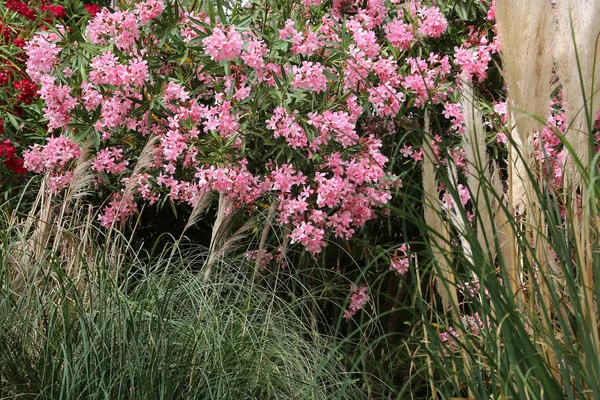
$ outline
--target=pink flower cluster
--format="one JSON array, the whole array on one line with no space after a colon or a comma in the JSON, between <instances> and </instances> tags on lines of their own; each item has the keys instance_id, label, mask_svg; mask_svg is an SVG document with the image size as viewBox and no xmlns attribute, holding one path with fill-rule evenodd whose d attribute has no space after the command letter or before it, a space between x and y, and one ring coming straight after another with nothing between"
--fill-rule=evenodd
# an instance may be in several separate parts
<instances>
[{"instance_id":1,"label":"pink flower cluster","mask_svg":"<svg viewBox=\"0 0 600 400\"><path fill-rule=\"evenodd\" d=\"M307 115L309 119L308 123L314 127L319 133L312 141L310 146L313 150L317 150L319 146L327 145L332 138L344 148L357 144L359 137L355 129L355 124L352 118L347 112L341 111L333 111L327 110L321 114L311 113Z\"/></svg>"},{"instance_id":2,"label":"pink flower cluster","mask_svg":"<svg viewBox=\"0 0 600 400\"><path fill-rule=\"evenodd\" d=\"M364 143L365 150L355 154L350 160L345 160L340 153L335 152L324 158L324 162L316 172L311 186L306 186L302 174L287 166L285 173L288 177L294 183L279 195L279 219L281 224L287 224L291 222L294 227L290 236L293 242L301 242L311 253L318 253L325 245L326 230L333 232L335 237L349 239L354 235L355 228L362 226L369 220L375 218L374 208L389 201L390 197L389 188L392 180L385 180L386 175L383 168L388 159L379 152L381 142L370 136ZM282 175L277 176L280 180Z\"/></svg>"},{"instance_id":3,"label":"pink flower cluster","mask_svg":"<svg viewBox=\"0 0 600 400\"><path fill-rule=\"evenodd\" d=\"M51 33L44 33L36 35L32 40L29 41L25 47L27 54L26 71L33 81L39 83L43 75L49 73L54 67L58 61L58 57L62 50L62 49L56 45L60 38L57 34Z\"/></svg>"},{"instance_id":4,"label":"pink flower cluster","mask_svg":"<svg viewBox=\"0 0 600 400\"><path fill-rule=\"evenodd\" d=\"M122 51L130 51L134 46L140 35L139 22L134 12L126 11L122 11L110 12L107 8L103 8L92 20L87 28L87 34L91 43L96 45L105 46L112 42Z\"/></svg>"},{"instance_id":5,"label":"pink flower cluster","mask_svg":"<svg viewBox=\"0 0 600 400\"><path fill-rule=\"evenodd\" d=\"M91 164L90 168L98 172L103 172L113 174L121 174L125 172L129 164L129 160L123 160L124 157L122 148L114 147L110 147L99 150L94 160Z\"/></svg>"},{"instance_id":6,"label":"pink flower cluster","mask_svg":"<svg viewBox=\"0 0 600 400\"><path fill-rule=\"evenodd\" d=\"M454 62L461 67L463 74L471 80L476 78L480 82L484 81L486 78L488 66L491 60L492 47L484 45L472 48L455 47L455 51Z\"/></svg>"},{"instance_id":7,"label":"pink flower cluster","mask_svg":"<svg viewBox=\"0 0 600 400\"><path fill-rule=\"evenodd\" d=\"M47 139L47 144L43 147L38 144L34 145L30 150L24 153L24 167L30 171L49 174L49 187L51 192L58 193L70 183L72 178L72 172L69 168L73 162L79 158L81 154L81 150L79 144L75 142L67 136L60 136Z\"/></svg>"},{"instance_id":8,"label":"pink flower cluster","mask_svg":"<svg viewBox=\"0 0 600 400\"><path fill-rule=\"evenodd\" d=\"M324 92L327 88L327 79L324 72L324 68L320 63L316 63L304 61L301 67L295 66L292 67L292 72L294 76L294 79L291 86L296 89L303 89L317 92Z\"/></svg>"},{"instance_id":9,"label":"pink flower cluster","mask_svg":"<svg viewBox=\"0 0 600 400\"><path fill-rule=\"evenodd\" d=\"M231 61L240 55L243 45L242 35L237 31L235 26L231 25L228 29L222 29L219 27L214 28L212 35L204 39L202 42L205 47L205 51L215 61Z\"/></svg>"},{"instance_id":10,"label":"pink flower cluster","mask_svg":"<svg viewBox=\"0 0 600 400\"><path fill-rule=\"evenodd\" d=\"M399 275L405 274L408 270L410 265L410 261L413 256L412 254L409 254L410 248L408 244L403 244L395 251L394 255L390 259L390 264L392 269Z\"/></svg>"},{"instance_id":11,"label":"pink flower cluster","mask_svg":"<svg viewBox=\"0 0 600 400\"><path fill-rule=\"evenodd\" d=\"M344 312L343 317L348 320L353 317L356 313L365 307L365 305L371 300L366 284L362 284L359 286L352 284L351 289L352 294L350 298L350 303L348 309Z\"/></svg>"},{"instance_id":12,"label":"pink flower cluster","mask_svg":"<svg viewBox=\"0 0 600 400\"><path fill-rule=\"evenodd\" d=\"M428 37L437 38L441 36L441 34L445 32L447 28L447 22L444 16L440 11L438 7L433 6L431 7L423 7L418 11L419 19L419 32Z\"/></svg>"},{"instance_id":13,"label":"pink flower cluster","mask_svg":"<svg viewBox=\"0 0 600 400\"><path fill-rule=\"evenodd\" d=\"M534 149L533 156L543 165L542 172L551 182L558 186L563 185L563 174L568 152L564 147L562 142L556 132L565 133L568 104L562 100L562 93L559 93L553 100L550 105L550 111L546 125L541 132L534 132ZM596 148L600 142L598 134L596 134Z\"/></svg>"},{"instance_id":14,"label":"pink flower cluster","mask_svg":"<svg viewBox=\"0 0 600 400\"><path fill-rule=\"evenodd\" d=\"M55 84L53 76L46 75L41 78L42 85L39 91L40 97L43 99L46 105L44 109L44 117L48 119L48 129L50 132L56 129L61 129L66 128L70 120L69 112L77 106L77 100L72 96L70 87L65 85Z\"/></svg>"},{"instance_id":15,"label":"pink flower cluster","mask_svg":"<svg viewBox=\"0 0 600 400\"><path fill-rule=\"evenodd\" d=\"M410 68L410 74L405 77L402 83L403 88L414 97L416 106L422 106L430 101L437 104L447 99L448 93L448 84L445 80L451 72L451 68L448 56L441 57L437 54L431 53L426 60L419 57L415 58L407 58L406 61Z\"/></svg>"},{"instance_id":16,"label":"pink flower cluster","mask_svg":"<svg viewBox=\"0 0 600 400\"><path fill-rule=\"evenodd\" d=\"M101 225L106 228L111 228L120 222L124 221L137 211L137 205L135 204L131 195L125 196L121 193L115 193L112 198L108 206L104 208L102 213L98 219Z\"/></svg>"},{"instance_id":17,"label":"pink flower cluster","mask_svg":"<svg viewBox=\"0 0 600 400\"><path fill-rule=\"evenodd\" d=\"M384 26L384 30L386 34L386 37L390 43L394 46L399 48L403 50L408 50L412 43L415 38L414 33L412 27L402 20L396 18Z\"/></svg>"},{"instance_id":18,"label":"pink flower cluster","mask_svg":"<svg viewBox=\"0 0 600 400\"><path fill-rule=\"evenodd\" d=\"M297 110L291 115L282 107L277 107L273 112L273 117L266 121L266 127L274 131L273 138L284 138L291 148L295 149L307 147L308 140L304 129L294 120L298 114Z\"/></svg>"}]
</instances>

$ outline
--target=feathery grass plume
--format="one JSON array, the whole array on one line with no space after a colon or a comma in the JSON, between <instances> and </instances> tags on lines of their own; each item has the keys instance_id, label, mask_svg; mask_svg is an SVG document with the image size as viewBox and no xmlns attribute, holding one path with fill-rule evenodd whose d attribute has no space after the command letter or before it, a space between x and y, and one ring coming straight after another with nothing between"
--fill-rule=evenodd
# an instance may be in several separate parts
<instances>
[{"instance_id":1,"label":"feathery grass plume","mask_svg":"<svg viewBox=\"0 0 600 400\"><path fill-rule=\"evenodd\" d=\"M496 5L496 17L502 44L503 75L508 88L509 114L515 116L515 122L523 147L515 150L520 153L527 166L532 166L533 136L535 131L541 132L548 111L551 89L551 77L553 64L551 39L553 35L552 10L550 1L523 0L499 0ZM534 183L528 175L525 181L525 205L529 228L529 233L532 237L540 264L545 264L544 259L546 248L544 244L543 223L541 213L535 204ZM512 146L519 142L513 141Z\"/></svg>"},{"instance_id":2,"label":"feathery grass plume","mask_svg":"<svg viewBox=\"0 0 600 400\"><path fill-rule=\"evenodd\" d=\"M592 159L594 155L594 141L593 128L600 102L598 83L600 79L600 69L597 65L598 49L598 36L600 32L600 2L591 0L574 1L564 0L557 4L558 22L558 33L556 43L556 64L566 106L567 126L565 137L570 148L570 153L565 172L565 183L570 188L572 225L577 252L577 264L582 274L583 280L581 296L587 304L586 324L595 334L595 347L597 352L600 345L600 339L596 330L597 320L593 299L595 295L592 289L595 285L593 253L596 246L598 231L597 216L591 212L598 207L593 203L595 196L588 191L589 176L596 173L596 161Z\"/></svg>"},{"instance_id":3,"label":"feathery grass plume","mask_svg":"<svg viewBox=\"0 0 600 400\"><path fill-rule=\"evenodd\" d=\"M462 100L461 104L463 111L466 131L463 137L463 146L466 154L465 158L469 161L468 168L467 182L474 208L478 242L490 252L488 261L493 262L496 255L496 247L494 243L494 228L492 223L494 219L493 210L497 208L496 199L487 195L489 188L485 188L486 182L491 182L486 142L486 132L484 127L482 115L478 108L472 87L467 81L463 80Z\"/></svg>"},{"instance_id":4,"label":"feathery grass plume","mask_svg":"<svg viewBox=\"0 0 600 400\"><path fill-rule=\"evenodd\" d=\"M69 203L74 199L80 199L88 194L88 190L93 183L94 177L90 170L92 141L89 137L88 140L82 145L80 157L73 171L73 175L66 194L65 197L64 203Z\"/></svg>"},{"instance_id":5,"label":"feathery grass plume","mask_svg":"<svg viewBox=\"0 0 600 400\"><path fill-rule=\"evenodd\" d=\"M533 149L533 135L535 131L541 132L548 111L551 89L551 77L553 64L551 36L553 36L552 9L549 1L524 0L499 0L496 5L496 17L502 44L501 56L503 63L503 75L508 88L509 114L515 115L515 122L523 147L517 151L522 154L525 164L532 167L531 156ZM534 183L528 177L525 182L525 207L527 211L528 224L532 227L538 226L537 232L530 232L536 242L543 241L541 214L535 207ZM537 250L542 249L542 243L534 245ZM539 253L540 261L544 254Z\"/></svg>"},{"instance_id":6,"label":"feathery grass plume","mask_svg":"<svg viewBox=\"0 0 600 400\"><path fill-rule=\"evenodd\" d=\"M525 190L527 179L528 179L527 172L522 154L524 147L518 132L516 126L512 126L510 132L510 137L511 139L508 144L509 149L508 162L508 172L509 176L508 180L509 190L509 203L512 208L514 215L518 214L523 215L525 211L526 189Z\"/></svg>"},{"instance_id":7,"label":"feathery grass plume","mask_svg":"<svg viewBox=\"0 0 600 400\"><path fill-rule=\"evenodd\" d=\"M278 203L275 199L269 208L261 235L256 257L254 273L256 277L256 275L260 269L261 261L265 253L265 247L274 218L277 210Z\"/></svg>"},{"instance_id":8,"label":"feathery grass plume","mask_svg":"<svg viewBox=\"0 0 600 400\"><path fill-rule=\"evenodd\" d=\"M565 135L567 139L584 168L587 168L593 154L593 138L591 134L593 122L596 118L596 112L600 107L600 92L597 87L600 82L600 68L596 65L598 54L598 36L600 32L600 3L596 0L561 0L556 4L557 14L557 35L555 35L555 57L558 74L563 93L563 98L566 102L567 128ZM571 160L568 164L569 178L575 182L576 186L582 185L581 178L577 178L576 167Z\"/></svg>"},{"instance_id":9,"label":"feathery grass plume","mask_svg":"<svg viewBox=\"0 0 600 400\"><path fill-rule=\"evenodd\" d=\"M524 162L515 149L514 143L516 147L522 149L522 143L518 134L511 133L509 164L509 194L505 195L499 172L494 164L490 165L486 147L485 130L481 113L476 105L473 88L465 82L463 86L463 96L462 105L465 122L466 131L463 137L466 159L470 160L467 180L476 214L477 228L477 238L480 246L488 251L488 261L493 263L499 251L508 267L507 273L514 293L518 293L521 280L518 267L520 264L519 257L515 244L515 232L509 221L509 216L515 215L513 211L524 212L525 181L527 177Z\"/></svg>"},{"instance_id":10,"label":"feathery grass plume","mask_svg":"<svg viewBox=\"0 0 600 400\"><path fill-rule=\"evenodd\" d=\"M231 235L228 234L232 221L231 214L233 207L233 201L229 200L224 193L220 193L216 217L212 230L211 239L208 252L208 256L204 265L204 279L208 280L211 272L211 268L214 263L236 249L247 236L255 226L255 219L251 219L247 221Z\"/></svg>"},{"instance_id":11,"label":"feathery grass plume","mask_svg":"<svg viewBox=\"0 0 600 400\"><path fill-rule=\"evenodd\" d=\"M209 246L209 253L213 253L217 250L225 235L225 231L228 227L228 222L230 222L230 214L233 203L232 201L228 199L224 193L219 193L216 217L212 230L211 234L211 238Z\"/></svg>"},{"instance_id":12,"label":"feathery grass plume","mask_svg":"<svg viewBox=\"0 0 600 400\"><path fill-rule=\"evenodd\" d=\"M88 193L88 189L92 185L94 178L90 171L92 139L88 139L82 146L81 154L73 171L72 179L67 188L59 209L57 206L57 213L51 223L54 231L54 241L53 248L57 249L61 247L64 239L63 233L67 232L75 224L82 220L81 215L85 216L84 210L91 211L90 205L84 206L81 203L82 198ZM89 224L93 223L93 218L89 211L87 217L85 224Z\"/></svg>"},{"instance_id":13,"label":"feathery grass plume","mask_svg":"<svg viewBox=\"0 0 600 400\"><path fill-rule=\"evenodd\" d=\"M220 243L217 247L213 249L213 255L217 258L221 258L233 252L238 249L242 242L251 232L256 225L255 219L251 219L247 221L231 235L227 235L222 231L221 235L222 235L219 241Z\"/></svg>"},{"instance_id":14,"label":"feathery grass plume","mask_svg":"<svg viewBox=\"0 0 600 400\"><path fill-rule=\"evenodd\" d=\"M458 320L458 312L456 308L458 304L458 299L456 291L454 275L451 270L448 259L446 258L449 239L448 223L443 218L444 215L438 195L435 167L436 161L435 156L431 147L429 130L430 128L429 113L427 111L425 115L424 129L426 133L423 146L424 157L422 167L422 174L424 197L423 201L424 207L424 218L430 230L430 236L431 250L440 273L436 278L436 287L440 295L445 313L452 316L456 320Z\"/></svg>"},{"instance_id":15,"label":"feathery grass plume","mask_svg":"<svg viewBox=\"0 0 600 400\"><path fill-rule=\"evenodd\" d=\"M131 178L125 187L122 197L123 201L132 195L136 189L137 183L134 178L143 170L149 167L153 164L155 153L155 146L158 140L158 136L152 136L146 143L144 147L140 153L134 168L130 176Z\"/></svg>"},{"instance_id":16,"label":"feathery grass plume","mask_svg":"<svg viewBox=\"0 0 600 400\"><path fill-rule=\"evenodd\" d=\"M196 224L202 217L203 212L205 211L210 204L212 197L212 192L203 192L199 194L193 207L187 222L182 232L181 236L183 237L184 233L192 226Z\"/></svg>"},{"instance_id":17,"label":"feathery grass plume","mask_svg":"<svg viewBox=\"0 0 600 400\"><path fill-rule=\"evenodd\" d=\"M42 258L45 254L45 250L48 246L51 237L53 208L52 203L54 197L48 189L48 177L43 177L37 196L23 223L24 227L22 236L24 240L19 243L14 244L20 248L20 253L23 257L21 264L25 266Z\"/></svg>"},{"instance_id":18,"label":"feathery grass plume","mask_svg":"<svg viewBox=\"0 0 600 400\"><path fill-rule=\"evenodd\" d=\"M466 260L472 264L474 261L470 242L468 240L468 236L466 230L469 223L468 219L464 210L458 209L462 207L459 200L453 197L452 202L454 204L448 205L450 219L459 236L463 252ZM449 183L453 192L458 194L458 178L455 164L449 160L448 163L448 168Z\"/></svg>"},{"instance_id":19,"label":"feathery grass plume","mask_svg":"<svg viewBox=\"0 0 600 400\"><path fill-rule=\"evenodd\" d=\"M84 272L85 266L92 262L94 257L94 237L93 233L94 211L92 206L67 204L66 208L64 203L57 204L52 196L47 193L41 192L36 203L24 221L11 217L7 228L16 235L4 245L2 261L9 278L9 285L15 294L23 294L32 288L44 288L50 293L60 293L60 277L51 271L50 265L60 265L62 275L68 279L81 296L85 298L85 283Z\"/></svg>"},{"instance_id":20,"label":"feathery grass plume","mask_svg":"<svg viewBox=\"0 0 600 400\"><path fill-rule=\"evenodd\" d=\"M535 131L541 132L548 111L551 89L551 78L553 63L552 53L553 15L550 2L529 0L524 1L508 0L497 1L496 14L500 36L503 44L501 53L503 64L503 75L507 84L510 109L510 113L515 117L515 123L523 145L523 149L517 149L527 166L532 168L533 135ZM542 281L547 277L547 253L548 245L543 214L536 201L537 197L534 191L536 184L532 175L527 175L525 183L525 206L527 218L526 235L531 237L535 254L526 254L531 260L535 260L542 271L541 277ZM542 282L542 300L547 307L550 303L546 283Z\"/></svg>"},{"instance_id":21,"label":"feathery grass plume","mask_svg":"<svg viewBox=\"0 0 600 400\"><path fill-rule=\"evenodd\" d=\"M552 21L553 15L550 1L528 0L498 0L496 4L495 13L502 45L501 54L503 65L503 76L508 87L510 103L510 109L516 117L516 124L524 146L525 158L529 159L533 144L533 131L541 131L546 117L549 111L548 103L551 91L551 75L553 66L551 38L554 34Z\"/></svg>"}]
</instances>

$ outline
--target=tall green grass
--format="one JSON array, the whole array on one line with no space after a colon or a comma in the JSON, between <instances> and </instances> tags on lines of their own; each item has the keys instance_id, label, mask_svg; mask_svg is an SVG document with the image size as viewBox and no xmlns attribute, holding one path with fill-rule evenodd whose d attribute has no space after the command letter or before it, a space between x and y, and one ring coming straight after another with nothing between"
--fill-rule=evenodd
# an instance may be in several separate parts
<instances>
[{"instance_id":1,"label":"tall green grass","mask_svg":"<svg viewBox=\"0 0 600 400\"><path fill-rule=\"evenodd\" d=\"M86 398L243 399L330 399L363 398L354 378L344 371L339 361L344 356L330 339L315 332L301 317L304 299L289 304L280 299L275 293L252 283L253 264L219 258L213 265L210 280L196 272L208 257L206 250L174 243L156 256L143 255L128 246L127 240L114 230L104 234L93 230L89 215L79 204L76 212L61 213L62 205L53 205L44 214L46 198L25 220L0 216L0 398Z\"/></svg>"}]
</instances>

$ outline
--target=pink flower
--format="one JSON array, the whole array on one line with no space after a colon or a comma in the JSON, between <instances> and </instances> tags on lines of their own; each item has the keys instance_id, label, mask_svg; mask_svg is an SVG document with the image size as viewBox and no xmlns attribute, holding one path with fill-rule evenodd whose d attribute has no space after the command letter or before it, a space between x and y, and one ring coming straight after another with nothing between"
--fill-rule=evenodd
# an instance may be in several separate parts
<instances>
[{"instance_id":1,"label":"pink flower","mask_svg":"<svg viewBox=\"0 0 600 400\"><path fill-rule=\"evenodd\" d=\"M126 169L129 163L127 160L123 160L123 149L116 147L110 147L108 148L99 150L94 160L91 164L90 169L100 172L105 172L115 174L122 174Z\"/></svg>"},{"instance_id":2,"label":"pink flower","mask_svg":"<svg viewBox=\"0 0 600 400\"><path fill-rule=\"evenodd\" d=\"M37 173L46 172L50 172L64 167L71 161L79 158L81 151L79 145L67 136L57 136L59 137L48 138L47 144L43 147L36 144L28 151L24 153L25 167L29 170Z\"/></svg>"},{"instance_id":3,"label":"pink flower","mask_svg":"<svg viewBox=\"0 0 600 400\"><path fill-rule=\"evenodd\" d=\"M419 30L425 37L429 37L436 38L441 36L441 34L445 32L447 28L447 22L444 16L440 11L438 7L432 6L434 7L423 7L418 13L421 19L419 25Z\"/></svg>"},{"instance_id":4,"label":"pink flower","mask_svg":"<svg viewBox=\"0 0 600 400\"><path fill-rule=\"evenodd\" d=\"M291 193L292 187L297 186L298 187L307 183L307 179L302 172L296 170L289 164L284 164L278 168L272 171L269 176L272 180L271 190L277 191L283 193Z\"/></svg>"},{"instance_id":5,"label":"pink flower","mask_svg":"<svg viewBox=\"0 0 600 400\"><path fill-rule=\"evenodd\" d=\"M326 226L332 229L335 237L342 238L349 240L353 236L355 231L351 226L353 221L352 214L348 211L344 211L342 212L337 212L327 217L327 221Z\"/></svg>"},{"instance_id":6,"label":"pink flower","mask_svg":"<svg viewBox=\"0 0 600 400\"><path fill-rule=\"evenodd\" d=\"M470 192L468 188L462 184L458 184L457 187L459 194L461 206L465 206L471 198Z\"/></svg>"},{"instance_id":7,"label":"pink flower","mask_svg":"<svg viewBox=\"0 0 600 400\"><path fill-rule=\"evenodd\" d=\"M414 161L422 161L424 157L424 153L422 148L417 151L414 151L411 156L412 157Z\"/></svg>"},{"instance_id":8,"label":"pink flower","mask_svg":"<svg viewBox=\"0 0 600 400\"><path fill-rule=\"evenodd\" d=\"M291 49L293 54L298 54L306 56L311 56L320 49L323 45L317 36L315 32L309 32L305 35L300 32L294 35L292 39L293 44Z\"/></svg>"},{"instance_id":9,"label":"pink flower","mask_svg":"<svg viewBox=\"0 0 600 400\"><path fill-rule=\"evenodd\" d=\"M370 297L367 286L363 283L358 288L356 285L352 284L350 289L352 293L350 300L349 308L345 311L343 317L348 320L354 316L357 312L364 308L365 305L370 301Z\"/></svg>"},{"instance_id":10,"label":"pink flower","mask_svg":"<svg viewBox=\"0 0 600 400\"><path fill-rule=\"evenodd\" d=\"M56 85L52 76L44 76L41 81L41 87L39 91L40 97L45 101L44 110L44 117L48 119L48 127L49 131L65 128L71 119L69 113L77 106L77 101L70 93L70 87L63 85Z\"/></svg>"},{"instance_id":11,"label":"pink flower","mask_svg":"<svg viewBox=\"0 0 600 400\"><path fill-rule=\"evenodd\" d=\"M487 14L486 19L493 21L495 20L495 14L496 0L492 0L491 3L490 7ZM553 4L555 1L556 0L553 0Z\"/></svg>"},{"instance_id":12,"label":"pink flower","mask_svg":"<svg viewBox=\"0 0 600 400\"><path fill-rule=\"evenodd\" d=\"M390 257L390 263L391 267L397 274L402 275L407 272L410 265L410 260L412 257L412 255L409 255L410 247L406 244L402 244L396 251L393 257Z\"/></svg>"},{"instance_id":13,"label":"pink flower","mask_svg":"<svg viewBox=\"0 0 600 400\"><path fill-rule=\"evenodd\" d=\"M58 61L58 57L62 50L57 44L59 36L55 34L41 33L34 36L34 38L28 42L25 48L27 56L26 67L27 74L37 83L41 82L42 76L49 73L54 67Z\"/></svg>"},{"instance_id":14,"label":"pink flower","mask_svg":"<svg viewBox=\"0 0 600 400\"><path fill-rule=\"evenodd\" d=\"M462 134L465 132L464 117L462 108L460 104L448 102L444 104L444 109L443 113L444 117L450 120L452 124L451 129L460 134Z\"/></svg>"},{"instance_id":15,"label":"pink flower","mask_svg":"<svg viewBox=\"0 0 600 400\"><path fill-rule=\"evenodd\" d=\"M279 39L282 40L286 40L292 36L298 33L298 32L294 27L295 23L293 20L289 19L285 21L285 27L279 31Z\"/></svg>"},{"instance_id":16,"label":"pink flower","mask_svg":"<svg viewBox=\"0 0 600 400\"><path fill-rule=\"evenodd\" d=\"M377 39L376 35L374 31L368 29L364 29L362 25L356 20L352 20L346 23L346 27L351 31L354 41L358 49L362 50L368 58L374 58L378 56L381 49L380 45L377 43Z\"/></svg>"},{"instance_id":17,"label":"pink flower","mask_svg":"<svg viewBox=\"0 0 600 400\"><path fill-rule=\"evenodd\" d=\"M138 27L138 21L135 15L128 11L122 11L110 12L107 8L103 8L92 20L88 25L87 30L87 34L90 40L94 44L104 46L112 42L122 51L130 51L141 34Z\"/></svg>"},{"instance_id":18,"label":"pink flower","mask_svg":"<svg viewBox=\"0 0 600 400\"><path fill-rule=\"evenodd\" d=\"M212 35L204 39L202 42L205 48L206 53L215 61L230 61L239 56L242 50L243 42L241 34L237 31L235 26L231 25L228 29L224 30L219 27L215 27Z\"/></svg>"},{"instance_id":19,"label":"pink flower","mask_svg":"<svg viewBox=\"0 0 600 400\"><path fill-rule=\"evenodd\" d=\"M440 340L445 343L449 346L451 350L454 350L458 348L458 342L457 338L459 337L459 333L455 331L452 327L448 327L447 331L441 332L439 335Z\"/></svg>"},{"instance_id":20,"label":"pink flower","mask_svg":"<svg viewBox=\"0 0 600 400\"><path fill-rule=\"evenodd\" d=\"M135 7L135 13L138 18L140 25L145 25L164 11L165 6L162 0L146 0L145 1L137 3Z\"/></svg>"},{"instance_id":21,"label":"pink flower","mask_svg":"<svg viewBox=\"0 0 600 400\"><path fill-rule=\"evenodd\" d=\"M226 101L222 104L215 107L210 107L204 115L206 121L202 124L209 130L217 130L222 138L227 139L239 134L238 130L239 126L238 118L236 114L232 113L232 106L231 101Z\"/></svg>"},{"instance_id":22,"label":"pink flower","mask_svg":"<svg viewBox=\"0 0 600 400\"><path fill-rule=\"evenodd\" d=\"M53 175L48 178L48 188L50 193L57 194L69 185L73 178L73 174L71 171L67 171L63 173L58 173Z\"/></svg>"},{"instance_id":23,"label":"pink flower","mask_svg":"<svg viewBox=\"0 0 600 400\"><path fill-rule=\"evenodd\" d=\"M183 86L172 81L169 81L166 86L163 98L166 103L173 101L184 102L188 100L190 96Z\"/></svg>"},{"instance_id":24,"label":"pink flower","mask_svg":"<svg viewBox=\"0 0 600 400\"><path fill-rule=\"evenodd\" d=\"M380 116L394 116L399 112L401 104L404 100L404 93L395 91L397 90L390 86L384 84L367 89L370 94L369 101L373 104L374 108Z\"/></svg>"},{"instance_id":25,"label":"pink flower","mask_svg":"<svg viewBox=\"0 0 600 400\"><path fill-rule=\"evenodd\" d=\"M323 64L304 61L302 67L294 66L292 68L292 72L294 76L294 79L291 86L296 89L305 89L310 91L313 90L318 93L319 92L326 91L327 87L327 79L324 73L324 69Z\"/></svg>"},{"instance_id":26,"label":"pink flower","mask_svg":"<svg viewBox=\"0 0 600 400\"><path fill-rule=\"evenodd\" d=\"M297 242L301 243L305 247L308 252L315 254L320 253L325 244L324 238L326 233L323 229L315 227L314 225L303 221L299 225L295 227L290 235L291 243L293 244Z\"/></svg>"},{"instance_id":27,"label":"pink flower","mask_svg":"<svg viewBox=\"0 0 600 400\"><path fill-rule=\"evenodd\" d=\"M412 157L414 151L410 145L404 144L402 149L400 149L400 153L406 158Z\"/></svg>"},{"instance_id":28,"label":"pink flower","mask_svg":"<svg viewBox=\"0 0 600 400\"><path fill-rule=\"evenodd\" d=\"M117 223L124 221L130 216L134 214L137 210L137 206L133 200L132 196L125 197L120 193L115 193L108 206L105 207L103 211L98 217L100 225L108 229L113 227Z\"/></svg>"},{"instance_id":29,"label":"pink flower","mask_svg":"<svg viewBox=\"0 0 600 400\"><path fill-rule=\"evenodd\" d=\"M246 50L243 51L241 55L242 60L251 68L261 70L265 68L266 66L264 59L268 52L267 46L262 39L257 38L253 37L252 39L246 42Z\"/></svg>"},{"instance_id":30,"label":"pink flower","mask_svg":"<svg viewBox=\"0 0 600 400\"><path fill-rule=\"evenodd\" d=\"M413 40L414 40L414 36L408 24L403 21L395 19L384 26L384 30L386 33L386 37L390 43L390 44L403 50L408 50Z\"/></svg>"},{"instance_id":31,"label":"pink flower","mask_svg":"<svg viewBox=\"0 0 600 400\"><path fill-rule=\"evenodd\" d=\"M280 137L284 138L293 149L306 147L308 144L308 140L304 129L294 120L298 112L294 111L291 116L283 107L278 107L274 110L272 118L266 121L268 129L274 130L274 138L278 138Z\"/></svg>"},{"instance_id":32,"label":"pink flower","mask_svg":"<svg viewBox=\"0 0 600 400\"><path fill-rule=\"evenodd\" d=\"M340 204L346 197L356 192L355 185L339 176L335 176L331 178L325 178L325 174L321 173L316 173L315 179L314 179L317 184L317 206L333 208Z\"/></svg>"},{"instance_id":33,"label":"pink flower","mask_svg":"<svg viewBox=\"0 0 600 400\"><path fill-rule=\"evenodd\" d=\"M314 139L311 144L311 148L316 151L319 147L327 144L333 135L336 141L340 143L345 148L356 144L359 138L355 130L355 124L351 121L351 117L345 112L335 112L328 110L319 115L312 113L308 113L309 123L319 132L319 136Z\"/></svg>"},{"instance_id":34,"label":"pink flower","mask_svg":"<svg viewBox=\"0 0 600 400\"><path fill-rule=\"evenodd\" d=\"M133 87L142 87L146 82L149 74L148 71L147 61L139 57L130 60L127 67L127 80L129 84Z\"/></svg>"},{"instance_id":35,"label":"pink flower","mask_svg":"<svg viewBox=\"0 0 600 400\"><path fill-rule=\"evenodd\" d=\"M491 46L480 46L473 49L465 49L462 45L460 48L456 47L454 48L455 52L454 63L461 67L461 71L472 81L476 76L479 82L484 81L487 75L488 64L491 60Z\"/></svg>"}]
</instances>

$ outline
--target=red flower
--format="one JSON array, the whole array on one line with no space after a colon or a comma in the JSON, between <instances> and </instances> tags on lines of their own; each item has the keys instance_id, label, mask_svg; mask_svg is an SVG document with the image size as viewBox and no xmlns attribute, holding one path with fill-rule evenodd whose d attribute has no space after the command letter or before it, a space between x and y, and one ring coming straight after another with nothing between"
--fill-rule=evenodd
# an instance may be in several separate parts
<instances>
[{"instance_id":1,"label":"red flower","mask_svg":"<svg viewBox=\"0 0 600 400\"><path fill-rule=\"evenodd\" d=\"M9 139L3 140L5 141L0 142L0 157L11 158L15 156L16 154L16 149Z\"/></svg>"},{"instance_id":2,"label":"red flower","mask_svg":"<svg viewBox=\"0 0 600 400\"><path fill-rule=\"evenodd\" d=\"M96 4L84 4L84 6L89 13L90 13L91 17L95 17L98 12L100 11L100 7Z\"/></svg>"},{"instance_id":3,"label":"red flower","mask_svg":"<svg viewBox=\"0 0 600 400\"><path fill-rule=\"evenodd\" d=\"M62 19L66 17L66 13L64 7L61 5L43 5L41 8L43 12L48 11L57 19Z\"/></svg>"},{"instance_id":4,"label":"red flower","mask_svg":"<svg viewBox=\"0 0 600 400\"><path fill-rule=\"evenodd\" d=\"M19 90L20 92L17 97L17 100L24 103L29 104L31 103L33 98L37 96L37 92L38 88L36 83L31 82L25 78L24 78L19 81L15 81L13 84L14 88Z\"/></svg>"},{"instance_id":5,"label":"red flower","mask_svg":"<svg viewBox=\"0 0 600 400\"><path fill-rule=\"evenodd\" d=\"M25 41L25 39L21 38L17 38L12 41L12 43L13 45L20 48L24 48L26 44Z\"/></svg>"},{"instance_id":6,"label":"red flower","mask_svg":"<svg viewBox=\"0 0 600 400\"><path fill-rule=\"evenodd\" d=\"M0 24L0 35L4 40L5 43L8 43L12 34L11 29L8 25L4 25Z\"/></svg>"},{"instance_id":7,"label":"red flower","mask_svg":"<svg viewBox=\"0 0 600 400\"><path fill-rule=\"evenodd\" d=\"M6 7L31 20L35 20L36 18L35 13L23 2L16 0L6 0Z\"/></svg>"},{"instance_id":8,"label":"red flower","mask_svg":"<svg viewBox=\"0 0 600 400\"><path fill-rule=\"evenodd\" d=\"M28 171L24 168L24 163L23 159L16 157L13 157L9 158L5 158L4 163L5 167L11 170L17 174L24 174Z\"/></svg>"},{"instance_id":9,"label":"red flower","mask_svg":"<svg viewBox=\"0 0 600 400\"><path fill-rule=\"evenodd\" d=\"M9 139L0 142L0 158L4 158L4 163L5 167L9 169L18 174L23 174L28 171L24 168L24 163L22 159L16 156L16 149Z\"/></svg>"}]
</instances>

